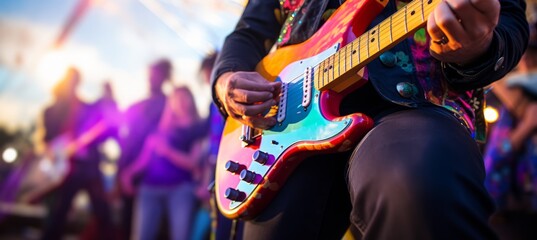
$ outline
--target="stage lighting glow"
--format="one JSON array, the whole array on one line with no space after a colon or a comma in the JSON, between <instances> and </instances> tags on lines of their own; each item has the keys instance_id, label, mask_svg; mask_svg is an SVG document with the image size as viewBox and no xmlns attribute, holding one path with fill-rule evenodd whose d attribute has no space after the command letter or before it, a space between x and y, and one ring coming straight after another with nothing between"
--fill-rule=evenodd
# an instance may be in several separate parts
<instances>
[{"instance_id":1,"label":"stage lighting glow","mask_svg":"<svg viewBox=\"0 0 537 240\"><path fill-rule=\"evenodd\" d=\"M484 109L484 114L485 120L489 123L493 123L497 121L499 117L499 115L498 111L494 107L488 106Z\"/></svg>"},{"instance_id":2,"label":"stage lighting glow","mask_svg":"<svg viewBox=\"0 0 537 240\"><path fill-rule=\"evenodd\" d=\"M52 50L46 53L41 59L37 67L37 72L38 76L41 81L40 82L43 86L47 90L51 89L64 75L70 64L66 60L67 56L65 52L58 50Z\"/></svg>"},{"instance_id":3,"label":"stage lighting glow","mask_svg":"<svg viewBox=\"0 0 537 240\"><path fill-rule=\"evenodd\" d=\"M3 151L2 157L3 159L6 163L11 163L15 161L16 160L18 156L18 153L15 148L9 147Z\"/></svg>"}]
</instances>

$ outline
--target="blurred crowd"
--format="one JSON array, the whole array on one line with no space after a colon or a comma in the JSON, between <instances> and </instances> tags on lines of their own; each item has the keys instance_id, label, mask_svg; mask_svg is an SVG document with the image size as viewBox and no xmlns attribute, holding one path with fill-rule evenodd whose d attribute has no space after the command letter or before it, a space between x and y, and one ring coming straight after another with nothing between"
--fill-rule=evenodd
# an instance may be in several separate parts
<instances>
[{"instance_id":1,"label":"blurred crowd","mask_svg":"<svg viewBox=\"0 0 537 240\"><path fill-rule=\"evenodd\" d=\"M77 96L77 89L84 78L76 67L69 68L53 90L54 101L43 112L38 124L36 150L29 159L39 159L37 167L28 167L24 175L15 170L3 181L1 195L3 202L44 205L47 212L39 225L38 239L60 239L67 234L68 225L73 222L72 210L77 193L83 191L87 194L92 215L79 233L81 239L209 239L211 226L210 209L210 190L219 138L213 134L220 134L224 119L212 111L208 118L202 119L198 111L193 93L187 86L173 86L169 94L163 91L165 83L171 85L173 67L170 60L163 58L152 63L148 70L149 93L147 98L135 103L124 111L119 110L109 83L104 84L102 97L91 103L85 102ZM208 84L216 52L202 59L198 75L203 84ZM103 146L112 139L120 148L119 159L109 159L104 152ZM108 185L102 171L103 162L116 165L117 171ZM39 169L39 179L31 185L20 179L37 173L29 169ZM0 223L9 221L9 210L0 216Z\"/></svg>"}]
</instances>

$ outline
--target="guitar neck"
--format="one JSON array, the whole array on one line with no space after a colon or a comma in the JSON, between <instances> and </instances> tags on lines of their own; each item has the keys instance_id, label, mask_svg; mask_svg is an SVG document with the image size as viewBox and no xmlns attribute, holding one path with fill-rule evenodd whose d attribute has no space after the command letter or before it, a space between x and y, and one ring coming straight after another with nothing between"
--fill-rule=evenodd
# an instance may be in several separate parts
<instances>
[{"instance_id":1,"label":"guitar neck","mask_svg":"<svg viewBox=\"0 0 537 240\"><path fill-rule=\"evenodd\" d=\"M354 40L338 50L336 53L324 60L315 67L314 78L315 80L314 85L319 90L335 90L339 92L343 90L340 86L351 86L344 82L349 81L353 81L353 76L367 64L384 52L403 40L416 30L424 26L430 13L431 13L441 0L414 0L398 11Z\"/></svg>"},{"instance_id":2,"label":"guitar neck","mask_svg":"<svg viewBox=\"0 0 537 240\"><path fill-rule=\"evenodd\" d=\"M75 139L66 144L65 149L66 156L72 156L81 149L86 147L92 143L98 138L104 134L108 129L109 125L106 121L102 120L97 123L89 129Z\"/></svg>"}]
</instances>

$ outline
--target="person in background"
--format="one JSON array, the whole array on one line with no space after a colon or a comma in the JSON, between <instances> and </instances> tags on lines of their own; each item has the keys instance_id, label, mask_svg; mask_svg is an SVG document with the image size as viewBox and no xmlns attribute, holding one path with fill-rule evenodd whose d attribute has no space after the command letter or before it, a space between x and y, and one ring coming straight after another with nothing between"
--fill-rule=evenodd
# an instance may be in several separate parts
<instances>
[{"instance_id":1,"label":"person in background","mask_svg":"<svg viewBox=\"0 0 537 240\"><path fill-rule=\"evenodd\" d=\"M484 156L487 175L485 183L487 189L492 196L497 206L497 211L492 220L493 225L502 239L537 239L537 92L537 21L532 21L530 17L530 40L526 51L514 72L501 81L497 82L493 85L493 92L502 103L500 110L500 118L491 130L491 134L486 146Z\"/></svg>"},{"instance_id":2,"label":"person in background","mask_svg":"<svg viewBox=\"0 0 537 240\"><path fill-rule=\"evenodd\" d=\"M121 154L118 161L118 171L117 176L137 158L147 137L150 133L154 132L158 125L166 102L166 97L163 91L163 84L170 81L172 72L172 63L167 59L163 58L156 61L150 65L148 81L149 87L149 97L134 104L127 109L123 115L124 122L119 129L119 143L121 150ZM130 240L132 217L133 199L131 195L125 193L119 189L121 197L121 217L120 238L124 240ZM119 181L115 185L120 186Z\"/></svg>"},{"instance_id":3,"label":"person in background","mask_svg":"<svg viewBox=\"0 0 537 240\"><path fill-rule=\"evenodd\" d=\"M156 239L162 218L167 215L169 222L169 227L171 239L180 240L189 238L191 228L192 216L195 210L196 202L194 194L193 172L199 163L202 153L203 123L199 117L192 93L187 87L180 87L173 90L168 100L162 117L157 129L149 135L144 144L141 152L137 159L122 172L121 179L122 189L127 193L136 195L132 238L136 240ZM140 176L140 185L137 189L133 185L133 180L136 176Z\"/></svg>"},{"instance_id":4,"label":"person in background","mask_svg":"<svg viewBox=\"0 0 537 240\"><path fill-rule=\"evenodd\" d=\"M98 239L111 239L111 228L110 207L104 190L103 177L99 168L100 156L98 146L106 136L107 130L112 127L106 118L100 116L90 106L79 99L76 94L76 90L80 82L80 72L75 68L69 68L64 77L54 88L54 103L45 109L43 116L43 128L44 134L43 141L46 149L56 148L60 147L63 153L58 154L66 158L70 166L66 176L62 180L58 188L54 190L55 197L48 212L50 216L46 218L42 239L47 240L61 239L66 225L67 216L76 193L81 190L87 191L91 202L91 208L98 222ZM66 140L61 146L51 146L58 143L57 140ZM54 161L59 161L56 157Z\"/></svg>"},{"instance_id":5,"label":"person in background","mask_svg":"<svg viewBox=\"0 0 537 240\"><path fill-rule=\"evenodd\" d=\"M102 86L102 93L101 97L89 105L90 111L97 116L92 117L97 124L100 121L108 121L109 123L113 123L113 127L110 127L94 141L101 143L98 148L100 163L108 164L115 164L115 159L110 159L103 147L105 142L109 140L118 142L118 127L122 120L122 116L118 108L114 95L111 83L109 81L105 81ZM109 205L112 207L110 215L114 213L113 204L111 201L116 199L113 196L114 192L113 191L114 179L114 175L106 175L103 170L103 179L104 189ZM98 224L98 219L93 216L82 233L79 239L95 239L99 237L96 231ZM116 222L112 223L114 233L109 236L119 237L117 228L115 228ZM102 170L103 164L99 165Z\"/></svg>"},{"instance_id":6,"label":"person in background","mask_svg":"<svg viewBox=\"0 0 537 240\"><path fill-rule=\"evenodd\" d=\"M236 239L232 236L241 236L242 225L236 220L231 220L223 216L218 210L215 203L214 195L212 194L214 185L214 178L216 163L221 136L225 121L215 104L211 102L209 106L209 114L206 121L206 128L208 131L208 147L200 163L201 177L200 181L196 190L196 194L201 203L196 217L191 240L209 239ZM203 58L200 65L199 74L204 83L210 84L210 81L214 63L219 53L214 51Z\"/></svg>"},{"instance_id":7,"label":"person in background","mask_svg":"<svg viewBox=\"0 0 537 240\"><path fill-rule=\"evenodd\" d=\"M339 42L329 37L355 33L359 26L369 30L357 45L368 43L357 51L348 50L345 54L334 54L319 66L309 63L313 68L326 73L327 78L339 69L334 60L346 56L362 56L389 39L378 32L396 33L410 26L425 26L411 31L409 35L399 34L401 41L367 64L365 79L360 86L346 88L340 104L332 109L322 104L320 115L331 110L344 116L353 113L363 113L371 117L373 127L360 141L332 154L317 154L303 160L292 172L270 203L260 213L244 224L243 239L340 239L350 224L357 239L496 239L495 234L487 223L494 205L483 183L485 176L482 156L476 141L484 141L485 126L482 116L483 88L504 76L517 64L527 45L528 29L524 13L525 0L493 0L403 1L397 0L379 1L387 5L374 16L363 2L373 3L377 1L331 0L314 1L276 0L250 0L247 4L235 29L226 39L216 62L212 81L214 101L228 119L261 130L293 123L265 114L282 99L281 104L287 104L287 114L302 114L301 98L290 103L292 98L279 98L283 83L267 81L268 75L281 74L293 83L295 78L284 74L292 71L264 73L255 71L259 63L262 70L288 66L303 74L305 69L297 66L303 56L309 64L308 51L322 52ZM327 18L332 15L348 21L346 11L363 11L347 28ZM282 55L262 60L274 48ZM300 84L287 84L289 92L298 91ZM284 65L284 60L297 56L296 64ZM418 9L428 9L431 13L423 17ZM315 35L320 26L329 27ZM307 128L317 126L303 121ZM417 24L427 20L426 26ZM235 193L230 199L239 199ZM364 20L371 15L372 21Z\"/></svg>"}]
</instances>

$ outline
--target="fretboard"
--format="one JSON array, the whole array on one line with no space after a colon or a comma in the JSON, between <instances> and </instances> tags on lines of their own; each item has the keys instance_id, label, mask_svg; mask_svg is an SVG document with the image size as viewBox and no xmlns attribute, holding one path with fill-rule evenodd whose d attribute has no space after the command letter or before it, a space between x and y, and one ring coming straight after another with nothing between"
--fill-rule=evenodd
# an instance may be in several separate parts
<instances>
[{"instance_id":1,"label":"fretboard","mask_svg":"<svg viewBox=\"0 0 537 240\"><path fill-rule=\"evenodd\" d=\"M382 53L403 40L416 30L424 26L429 15L441 0L414 0L386 19L379 24L369 30L353 41L341 48L331 56L320 63L316 68L314 75L315 83L315 87L320 90L331 89L347 79L349 74L356 74L356 72Z\"/></svg>"}]
</instances>

